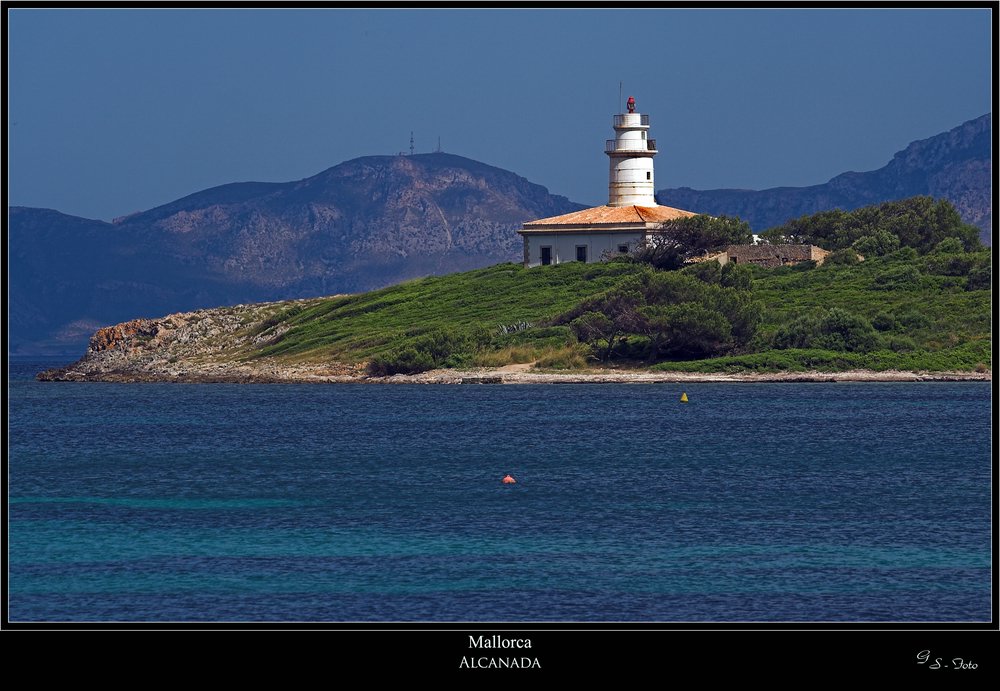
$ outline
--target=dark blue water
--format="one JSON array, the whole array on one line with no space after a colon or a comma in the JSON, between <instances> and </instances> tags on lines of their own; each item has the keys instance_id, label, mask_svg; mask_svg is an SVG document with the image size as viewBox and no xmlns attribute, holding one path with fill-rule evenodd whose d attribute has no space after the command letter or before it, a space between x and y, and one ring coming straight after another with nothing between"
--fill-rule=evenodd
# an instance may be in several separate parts
<instances>
[{"instance_id":1,"label":"dark blue water","mask_svg":"<svg viewBox=\"0 0 1000 691\"><path fill-rule=\"evenodd\" d=\"M42 384L29 379L39 365L15 362L10 384L9 614L12 621L663 621L989 621L990 611L990 384L769 384L478 386ZM519 480L513 487L499 482L508 471ZM677 402L683 387L692 402Z\"/></svg>"}]
</instances>

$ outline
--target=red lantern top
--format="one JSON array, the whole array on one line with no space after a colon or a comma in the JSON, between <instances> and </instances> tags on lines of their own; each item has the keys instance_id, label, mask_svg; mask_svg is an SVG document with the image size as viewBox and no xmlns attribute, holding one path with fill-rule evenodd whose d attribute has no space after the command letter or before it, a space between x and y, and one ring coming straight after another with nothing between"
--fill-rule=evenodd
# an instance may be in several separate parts
<instances>
[{"instance_id":1,"label":"red lantern top","mask_svg":"<svg viewBox=\"0 0 1000 691\"><path fill-rule=\"evenodd\" d=\"M635 100L633 96L629 96L627 103L627 108L629 113L634 113L636 104Z\"/></svg>"}]
</instances>

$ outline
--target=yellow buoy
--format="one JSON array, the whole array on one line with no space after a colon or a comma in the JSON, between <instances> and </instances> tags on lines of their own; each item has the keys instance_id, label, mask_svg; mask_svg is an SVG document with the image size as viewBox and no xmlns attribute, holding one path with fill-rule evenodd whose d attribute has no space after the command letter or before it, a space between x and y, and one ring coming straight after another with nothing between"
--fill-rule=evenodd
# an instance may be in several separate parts
<instances>
[{"instance_id":1,"label":"yellow buoy","mask_svg":"<svg viewBox=\"0 0 1000 691\"><path fill-rule=\"evenodd\" d=\"M684 403L688 403L688 398L686 392L683 392L681 398L680 397L680 402Z\"/></svg>"}]
</instances>

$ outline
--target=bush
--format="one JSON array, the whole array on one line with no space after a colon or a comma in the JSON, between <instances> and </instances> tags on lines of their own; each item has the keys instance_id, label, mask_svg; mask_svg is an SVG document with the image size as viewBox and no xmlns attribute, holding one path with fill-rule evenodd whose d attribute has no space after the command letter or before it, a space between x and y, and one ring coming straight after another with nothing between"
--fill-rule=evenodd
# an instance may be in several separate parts
<instances>
[{"instance_id":1,"label":"bush","mask_svg":"<svg viewBox=\"0 0 1000 691\"><path fill-rule=\"evenodd\" d=\"M633 261L645 263L662 270L680 269L686 260L735 244L748 244L752 238L751 230L748 223L736 217L697 215L666 222L649 240L642 243L629 255Z\"/></svg>"},{"instance_id":2,"label":"bush","mask_svg":"<svg viewBox=\"0 0 1000 691\"><path fill-rule=\"evenodd\" d=\"M489 334L484 331L478 331L472 334L461 334L442 329L438 329L415 337L408 343L385 355L373 357L368 363L367 370L372 376L389 376L395 374L412 374L440 367L452 367L468 365L472 360L472 354L481 343L488 340Z\"/></svg>"},{"instance_id":3,"label":"bush","mask_svg":"<svg viewBox=\"0 0 1000 691\"><path fill-rule=\"evenodd\" d=\"M974 268L969 272L967 283L967 290L983 290L991 288L992 280L991 267L988 263Z\"/></svg>"},{"instance_id":4,"label":"bush","mask_svg":"<svg viewBox=\"0 0 1000 691\"><path fill-rule=\"evenodd\" d=\"M884 312L880 312L871 320L872 326L877 330L883 332L892 330L898 326L897 320L891 315Z\"/></svg>"},{"instance_id":5,"label":"bush","mask_svg":"<svg viewBox=\"0 0 1000 691\"><path fill-rule=\"evenodd\" d=\"M621 337L625 331L603 312L591 310L584 313L571 321L569 325L572 332L580 342L589 345L600 353L599 358L603 361L611 356L617 339ZM599 346L603 340L605 345L601 350Z\"/></svg>"},{"instance_id":6,"label":"bush","mask_svg":"<svg viewBox=\"0 0 1000 691\"><path fill-rule=\"evenodd\" d=\"M650 360L654 359L661 353L680 358L695 358L716 355L731 346L732 332L730 323L723 314L697 303L684 303L679 305L650 307L645 309L646 323L646 332L651 339L650 352Z\"/></svg>"},{"instance_id":7,"label":"bush","mask_svg":"<svg viewBox=\"0 0 1000 691\"><path fill-rule=\"evenodd\" d=\"M834 351L865 352L875 349L878 345L878 337L872 325L863 317L856 315L845 310L835 308L829 311L821 323L821 332L814 341L815 347Z\"/></svg>"},{"instance_id":8,"label":"bush","mask_svg":"<svg viewBox=\"0 0 1000 691\"><path fill-rule=\"evenodd\" d=\"M902 326L910 330L917 330L929 326L930 320L926 315L921 312L914 310L909 310L900 314L897 319Z\"/></svg>"},{"instance_id":9,"label":"bush","mask_svg":"<svg viewBox=\"0 0 1000 691\"><path fill-rule=\"evenodd\" d=\"M831 253L824 259L824 266L835 265L853 265L859 263L858 255L853 248L844 248Z\"/></svg>"},{"instance_id":10,"label":"bush","mask_svg":"<svg viewBox=\"0 0 1000 691\"><path fill-rule=\"evenodd\" d=\"M917 345L911 338L904 336L893 336L888 339L887 347L894 352L910 352L917 349Z\"/></svg>"},{"instance_id":11,"label":"bush","mask_svg":"<svg viewBox=\"0 0 1000 691\"><path fill-rule=\"evenodd\" d=\"M750 268L745 265L740 265L732 263L728 263L720 269L719 283L724 287L740 290L750 290L752 285L752 272Z\"/></svg>"},{"instance_id":12,"label":"bush","mask_svg":"<svg viewBox=\"0 0 1000 691\"><path fill-rule=\"evenodd\" d=\"M892 267L882 271L874 277L872 284L872 288L876 290L914 290L919 288L921 284L921 274L913 265L905 265L904 266Z\"/></svg>"},{"instance_id":13,"label":"bush","mask_svg":"<svg viewBox=\"0 0 1000 691\"><path fill-rule=\"evenodd\" d=\"M683 273L694 277L706 283L715 284L719 284L722 268L718 261L712 260L708 260L695 263L683 269Z\"/></svg>"},{"instance_id":14,"label":"bush","mask_svg":"<svg viewBox=\"0 0 1000 691\"><path fill-rule=\"evenodd\" d=\"M912 247L901 247L900 249L885 256L889 261L908 262L915 260L918 256L918 252Z\"/></svg>"},{"instance_id":15,"label":"bush","mask_svg":"<svg viewBox=\"0 0 1000 691\"><path fill-rule=\"evenodd\" d=\"M868 320L842 309L834 308L825 313L802 315L791 322L779 328L772 338L772 346L779 349L817 349L850 352L868 352L878 347L879 343L878 335Z\"/></svg>"},{"instance_id":16,"label":"bush","mask_svg":"<svg viewBox=\"0 0 1000 691\"><path fill-rule=\"evenodd\" d=\"M374 357L367 365L367 372L372 376L390 376L396 374L413 374L433 369L435 368L434 360L428 353L419 351L413 347L405 347L386 355Z\"/></svg>"},{"instance_id":17,"label":"bush","mask_svg":"<svg viewBox=\"0 0 1000 691\"><path fill-rule=\"evenodd\" d=\"M660 351L685 358L714 354L722 350L743 345L753 339L761 319L762 307L752 296L749 269L732 267L724 273L719 269L719 278L740 288L700 281L688 272L664 272L650 271L628 279L615 288L582 302L556 319L558 323L568 324L578 340L591 346L602 361L619 354L635 357L639 345L654 359Z\"/></svg>"},{"instance_id":18,"label":"bush","mask_svg":"<svg viewBox=\"0 0 1000 691\"><path fill-rule=\"evenodd\" d=\"M806 349L811 347L812 340L820 330L820 317L816 314L803 314L788 323L779 327L771 339L773 347L779 349Z\"/></svg>"},{"instance_id":19,"label":"bush","mask_svg":"<svg viewBox=\"0 0 1000 691\"><path fill-rule=\"evenodd\" d=\"M975 264L975 256L960 251L955 253L937 253L927 256L923 263L927 271L932 274L948 276L964 276L968 274ZM939 244L944 244L947 240Z\"/></svg>"},{"instance_id":20,"label":"bush","mask_svg":"<svg viewBox=\"0 0 1000 691\"><path fill-rule=\"evenodd\" d=\"M867 257L884 256L892 253L899 249L900 245L899 237L886 230L878 229L871 234L862 236L851 246L859 253Z\"/></svg>"},{"instance_id":21,"label":"bush","mask_svg":"<svg viewBox=\"0 0 1000 691\"><path fill-rule=\"evenodd\" d=\"M762 235L770 242L791 242L815 244L829 250L838 250L858 244L876 252L892 251L893 235L900 246L911 247L923 254L929 252L946 238L955 238L967 251L979 248L978 229L962 222L961 217L950 202L926 196L916 197L864 207L847 212L836 209L798 218L766 231Z\"/></svg>"},{"instance_id":22,"label":"bush","mask_svg":"<svg viewBox=\"0 0 1000 691\"><path fill-rule=\"evenodd\" d=\"M953 254L963 252L965 251L965 247L962 241L954 237L948 237L937 243L932 253L939 254Z\"/></svg>"}]
</instances>

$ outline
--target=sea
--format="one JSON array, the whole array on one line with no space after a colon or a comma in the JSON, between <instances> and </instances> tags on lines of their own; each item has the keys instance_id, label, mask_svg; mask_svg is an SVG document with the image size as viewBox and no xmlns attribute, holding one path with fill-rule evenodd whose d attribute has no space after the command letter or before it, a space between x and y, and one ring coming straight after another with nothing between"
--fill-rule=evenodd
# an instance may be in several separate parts
<instances>
[{"instance_id":1,"label":"sea","mask_svg":"<svg viewBox=\"0 0 1000 691\"><path fill-rule=\"evenodd\" d=\"M991 602L991 387L989 383L863 383L444 385L316 385L39 383L33 375L55 362L11 360L8 388L8 614L10 622L989 622Z\"/></svg>"}]
</instances>

